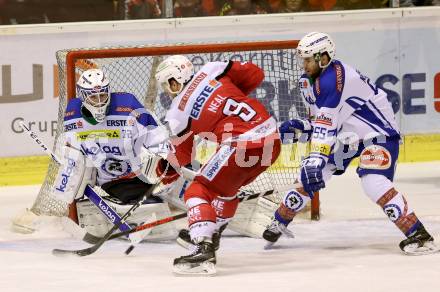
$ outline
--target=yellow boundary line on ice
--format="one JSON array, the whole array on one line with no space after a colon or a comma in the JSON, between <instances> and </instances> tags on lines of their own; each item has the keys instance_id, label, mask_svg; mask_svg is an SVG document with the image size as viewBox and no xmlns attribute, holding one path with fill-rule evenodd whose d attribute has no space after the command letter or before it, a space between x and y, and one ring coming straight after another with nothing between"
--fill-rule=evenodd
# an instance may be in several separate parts
<instances>
[{"instance_id":1,"label":"yellow boundary line on ice","mask_svg":"<svg viewBox=\"0 0 440 292\"><path fill-rule=\"evenodd\" d=\"M0 186L26 185L41 184L45 177L50 157L44 156L27 156L25 157L18 157L0 158ZM404 143L400 149L400 157L399 162L416 162L440 160L440 134L431 134L427 135L408 135L404 137ZM281 157L282 161L278 160L275 167L297 167L298 161L291 160L292 157ZM293 153L290 151L282 151L285 153Z\"/></svg>"}]
</instances>

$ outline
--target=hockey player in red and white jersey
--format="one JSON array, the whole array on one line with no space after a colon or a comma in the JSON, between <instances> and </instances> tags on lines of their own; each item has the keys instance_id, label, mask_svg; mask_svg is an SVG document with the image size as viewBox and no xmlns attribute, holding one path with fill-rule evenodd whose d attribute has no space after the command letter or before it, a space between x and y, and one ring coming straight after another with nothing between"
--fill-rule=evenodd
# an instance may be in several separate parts
<instances>
[{"instance_id":1,"label":"hockey player in red and white jersey","mask_svg":"<svg viewBox=\"0 0 440 292\"><path fill-rule=\"evenodd\" d=\"M272 244L277 241L281 234L291 235L286 227L317 191L325 187L325 183L333 175L341 175L353 159L359 157L359 166L357 170L365 194L374 202L380 206L388 217L407 238L398 245L406 254L424 254L438 251L433 241L433 237L427 232L401 192L395 189L393 182L399 151L400 134L394 114L385 92L376 86L365 76L345 63L335 59L335 43L326 33L313 32L306 35L298 44L297 53L302 60L305 73L300 80L300 89L305 101L309 104L312 116L311 120L293 120L284 122L280 127L281 138L291 135L295 143L298 139L297 131L301 132L311 140L310 156L303 160L301 167L301 181L304 188L289 190L286 194L279 208L275 213L273 222L264 232L263 237Z\"/></svg>"},{"instance_id":2,"label":"hockey player in red and white jersey","mask_svg":"<svg viewBox=\"0 0 440 292\"><path fill-rule=\"evenodd\" d=\"M218 143L217 151L201 169L184 193L184 200L188 210L189 233L196 250L189 255L174 259L174 272L178 274L215 274L215 265L216 261L215 250L218 246L218 231L234 216L239 199L235 196L240 187L250 183L276 160L280 151L280 142L275 119L269 115L264 106L257 100L248 96L263 81L264 73L260 68L251 63L242 63L234 61L224 62L208 62L195 75L193 65L185 56L175 55L164 60L158 67L156 78L159 84L173 99L165 120L173 137L172 141L176 151L166 159L176 167L184 166L192 162L195 156L194 135ZM164 180L176 178L168 173ZM166 165L160 165L159 170L164 169Z\"/></svg>"}]
</instances>

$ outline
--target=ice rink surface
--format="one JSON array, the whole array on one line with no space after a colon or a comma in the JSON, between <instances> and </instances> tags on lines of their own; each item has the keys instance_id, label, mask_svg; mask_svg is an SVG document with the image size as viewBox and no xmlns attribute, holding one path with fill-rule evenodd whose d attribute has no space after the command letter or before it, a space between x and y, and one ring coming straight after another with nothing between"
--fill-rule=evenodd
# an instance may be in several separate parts
<instances>
[{"instance_id":1,"label":"ice rink surface","mask_svg":"<svg viewBox=\"0 0 440 292\"><path fill-rule=\"evenodd\" d=\"M172 276L171 265L173 258L188 253L173 242L140 244L129 257L122 254L129 244L123 241L110 241L93 255L81 258L57 258L50 253L53 248L82 248L88 246L64 232L55 219L40 231L29 236L10 232L10 219L22 209L30 206L40 186L12 187L0 188L1 207L0 218L0 292L39 292L140 291L168 291L172 292L195 291L239 291L328 292L423 291L435 292L440 290L440 254L421 256L405 256L398 250L398 243L404 238L377 206L364 196L354 169L350 168L347 174L341 177L335 177L328 183L328 188L321 192L322 220L318 222L303 221L290 225L297 238L293 239L283 238L275 249L263 251L264 241L241 237L229 231L222 239L221 248L217 255L217 276L210 278L185 278ZM396 188L405 195L418 216L440 244L440 162L399 164L396 178Z\"/></svg>"}]
</instances>

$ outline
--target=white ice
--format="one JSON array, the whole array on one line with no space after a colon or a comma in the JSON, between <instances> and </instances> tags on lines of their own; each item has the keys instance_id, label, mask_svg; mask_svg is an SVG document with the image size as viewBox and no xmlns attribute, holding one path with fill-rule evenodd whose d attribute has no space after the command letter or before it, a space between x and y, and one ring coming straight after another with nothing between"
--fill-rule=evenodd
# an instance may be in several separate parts
<instances>
[{"instance_id":1,"label":"white ice","mask_svg":"<svg viewBox=\"0 0 440 292\"><path fill-rule=\"evenodd\" d=\"M345 176L332 178L327 189L321 192L322 220L318 222L302 221L291 226L297 238L281 240L275 249L267 251L263 250L264 241L241 237L229 231L222 239L221 248L218 254L217 276L213 278L185 278L172 276L171 265L173 258L185 254L184 250L172 242L140 244L128 257L122 253L128 247L126 242L112 241L105 244L96 254L81 258L57 258L50 253L53 248L82 248L88 245L71 237L53 220L53 225L44 226L41 231L28 236L10 232L10 218L31 204L40 186L14 187L0 188L1 207L0 218L0 292L48 292L73 291L77 292L100 291L152 291L220 291L224 292L243 291L311 291L341 292L348 291L405 291L424 291L433 292L440 291L440 254L413 257L403 255L398 248L398 242L404 238L377 206L363 195L353 167ZM399 164L395 187L403 193L427 228L440 244L440 162Z\"/></svg>"}]
</instances>

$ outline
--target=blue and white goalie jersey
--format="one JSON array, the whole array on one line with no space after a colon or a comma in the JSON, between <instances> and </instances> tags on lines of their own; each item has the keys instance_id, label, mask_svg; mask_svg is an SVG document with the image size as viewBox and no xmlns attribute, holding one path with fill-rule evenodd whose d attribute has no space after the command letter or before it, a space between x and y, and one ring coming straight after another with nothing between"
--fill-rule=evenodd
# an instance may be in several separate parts
<instances>
[{"instance_id":1,"label":"blue and white goalie jersey","mask_svg":"<svg viewBox=\"0 0 440 292\"><path fill-rule=\"evenodd\" d=\"M103 122L95 124L93 120L85 118L81 112L82 108L82 101L78 98L71 99L67 105L64 120L64 128L66 137L66 143L82 152L87 157L87 163L93 162L93 166L97 169L97 184L101 185L107 182L117 179L135 177L134 172L140 169L141 163L139 157L142 147L156 146L167 138L167 133L161 128L153 117L131 93L111 93L110 101L106 118Z\"/></svg>"},{"instance_id":2,"label":"blue and white goalie jersey","mask_svg":"<svg viewBox=\"0 0 440 292\"><path fill-rule=\"evenodd\" d=\"M313 134L311 140L311 155L316 154L328 158L337 139L346 145L356 141L363 141L379 136L398 138L400 135L397 123L391 106L384 91L378 88L365 76L351 67L337 60L333 60L312 85L307 75L303 75L300 80L300 87L303 97L310 106L310 110L312 117Z\"/></svg>"}]
</instances>

